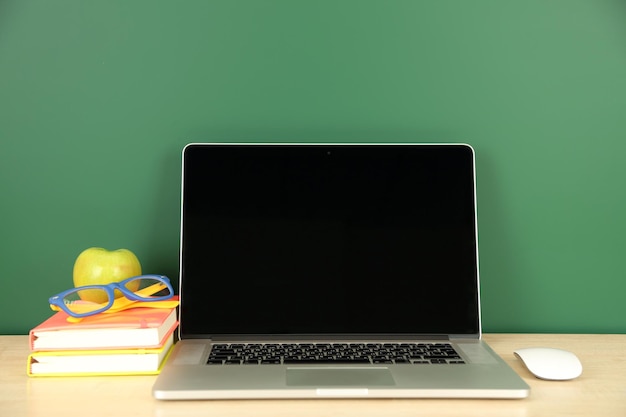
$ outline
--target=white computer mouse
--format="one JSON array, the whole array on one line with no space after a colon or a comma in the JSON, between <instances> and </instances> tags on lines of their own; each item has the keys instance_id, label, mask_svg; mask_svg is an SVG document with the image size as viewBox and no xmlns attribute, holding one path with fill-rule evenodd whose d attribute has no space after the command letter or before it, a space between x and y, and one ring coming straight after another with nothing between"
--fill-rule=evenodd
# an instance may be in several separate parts
<instances>
[{"instance_id":1,"label":"white computer mouse","mask_svg":"<svg viewBox=\"0 0 626 417\"><path fill-rule=\"evenodd\" d=\"M517 357L520 358L529 371L538 378L548 380L570 380L576 378L582 374L582 365L579 359L574 353L560 349L540 347L518 349L514 352Z\"/></svg>"}]
</instances>

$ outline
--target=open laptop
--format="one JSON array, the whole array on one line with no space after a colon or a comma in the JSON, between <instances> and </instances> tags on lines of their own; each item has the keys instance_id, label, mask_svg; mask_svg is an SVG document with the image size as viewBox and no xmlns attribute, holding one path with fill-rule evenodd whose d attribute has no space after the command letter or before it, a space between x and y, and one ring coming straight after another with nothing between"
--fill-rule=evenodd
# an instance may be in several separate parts
<instances>
[{"instance_id":1,"label":"open laptop","mask_svg":"<svg viewBox=\"0 0 626 417\"><path fill-rule=\"evenodd\" d=\"M530 393L527 384L481 340L474 151L466 144L189 144L183 151L180 280L180 339L152 389L154 397L161 400L200 399L372 397L381 398L524 398Z\"/></svg>"}]
</instances>

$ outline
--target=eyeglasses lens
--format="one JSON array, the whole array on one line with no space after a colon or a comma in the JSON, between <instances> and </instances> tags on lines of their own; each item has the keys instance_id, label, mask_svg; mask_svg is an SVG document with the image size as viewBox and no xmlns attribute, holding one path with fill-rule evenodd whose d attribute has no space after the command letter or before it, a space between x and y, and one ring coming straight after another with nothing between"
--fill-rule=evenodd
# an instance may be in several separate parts
<instances>
[{"instance_id":1,"label":"eyeglasses lens","mask_svg":"<svg viewBox=\"0 0 626 417\"><path fill-rule=\"evenodd\" d=\"M66 295L63 300L66 307L71 311L75 313L82 314L89 313L103 308L109 301L107 292L101 289L77 289L77 290Z\"/></svg>"},{"instance_id":2,"label":"eyeglasses lens","mask_svg":"<svg viewBox=\"0 0 626 417\"><path fill-rule=\"evenodd\" d=\"M172 295L167 285L161 280L149 277L144 277L132 280L126 283L126 287L129 291L134 292L138 296L147 300Z\"/></svg>"}]
</instances>

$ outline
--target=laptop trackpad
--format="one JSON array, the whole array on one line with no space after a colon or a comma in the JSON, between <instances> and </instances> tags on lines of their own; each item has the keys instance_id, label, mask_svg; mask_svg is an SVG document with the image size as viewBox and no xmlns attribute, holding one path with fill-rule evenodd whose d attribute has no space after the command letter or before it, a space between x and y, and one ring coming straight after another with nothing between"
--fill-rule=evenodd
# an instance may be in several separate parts
<instances>
[{"instance_id":1,"label":"laptop trackpad","mask_svg":"<svg viewBox=\"0 0 626 417\"><path fill-rule=\"evenodd\" d=\"M366 387L371 386L383 386L396 385L390 371L386 368L287 368L287 386L313 386L317 387L334 386Z\"/></svg>"}]
</instances>

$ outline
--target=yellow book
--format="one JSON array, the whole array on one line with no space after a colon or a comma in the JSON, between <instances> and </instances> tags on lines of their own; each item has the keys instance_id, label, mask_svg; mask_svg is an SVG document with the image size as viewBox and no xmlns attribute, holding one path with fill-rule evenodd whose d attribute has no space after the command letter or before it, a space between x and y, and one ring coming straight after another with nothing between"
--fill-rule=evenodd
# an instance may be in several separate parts
<instances>
[{"instance_id":1,"label":"yellow book","mask_svg":"<svg viewBox=\"0 0 626 417\"><path fill-rule=\"evenodd\" d=\"M159 373L173 345L174 339L173 333L170 333L163 346L158 348L139 349L102 350L45 351L33 352L28 356L27 365L27 375L32 376L70 376L111 375L150 375Z\"/></svg>"}]
</instances>

